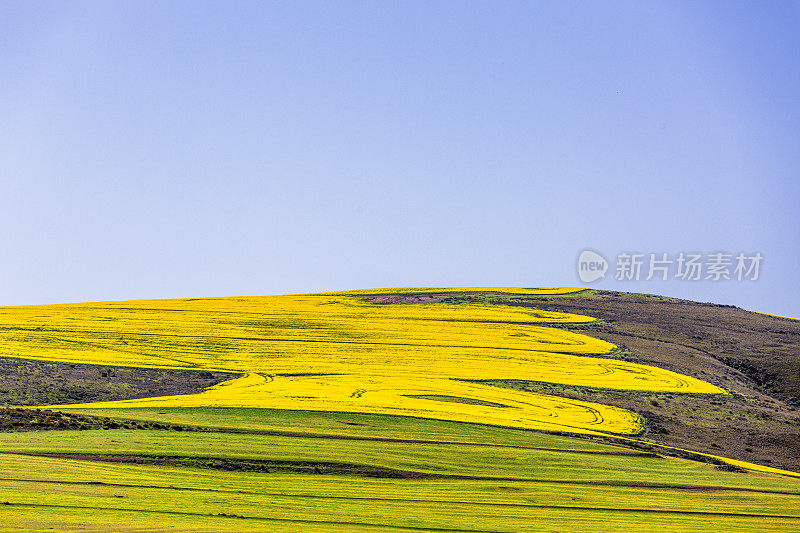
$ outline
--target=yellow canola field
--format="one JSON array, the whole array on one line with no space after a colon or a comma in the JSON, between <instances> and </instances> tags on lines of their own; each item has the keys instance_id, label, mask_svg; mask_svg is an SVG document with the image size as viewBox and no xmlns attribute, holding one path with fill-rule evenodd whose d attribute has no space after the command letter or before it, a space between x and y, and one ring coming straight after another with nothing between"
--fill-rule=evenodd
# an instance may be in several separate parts
<instances>
[{"instance_id":1,"label":"yellow canola field","mask_svg":"<svg viewBox=\"0 0 800 533\"><path fill-rule=\"evenodd\" d=\"M431 378L403 378L362 375L289 376L265 376L253 373L235 380L224 382L199 394L88 404L81 405L86 408L177 407L266 407L281 409L388 414L507 426L529 429L586 433L606 432L632 434L642 430L640 418L634 413L615 407L471 383Z\"/></svg>"},{"instance_id":2,"label":"yellow canola field","mask_svg":"<svg viewBox=\"0 0 800 533\"><path fill-rule=\"evenodd\" d=\"M658 368L597 356L608 354L615 348L611 343L543 325L547 324L591 322L591 317L508 306L465 303L376 304L346 293L278 296L136 301L0 308L0 355L78 363L234 371L250 375L196 396L157 400L134 400L140 404L166 400L172 405L225 405L314 410L376 412L465 421L481 421L526 428L561 427L629 433L638 430L638 417L623 410L459 381L467 380L512 379L630 390L700 393L724 393L721 389L703 381ZM408 395L454 396L503 406L454 403Z\"/></svg>"},{"instance_id":3,"label":"yellow canola field","mask_svg":"<svg viewBox=\"0 0 800 533\"><path fill-rule=\"evenodd\" d=\"M453 357L459 361L494 354L507 360L516 351L560 351L581 354L607 353L614 348L611 344L558 330L507 323L590 322L593 318L514 307L473 304L413 304L387 305L371 304L350 296L295 295L289 296L140 301L0 308L0 355L135 366L212 369L267 373L342 371L359 364L380 368L388 364L419 366L420 361L445 363ZM459 354L456 350L470 350L472 354Z\"/></svg>"}]
</instances>

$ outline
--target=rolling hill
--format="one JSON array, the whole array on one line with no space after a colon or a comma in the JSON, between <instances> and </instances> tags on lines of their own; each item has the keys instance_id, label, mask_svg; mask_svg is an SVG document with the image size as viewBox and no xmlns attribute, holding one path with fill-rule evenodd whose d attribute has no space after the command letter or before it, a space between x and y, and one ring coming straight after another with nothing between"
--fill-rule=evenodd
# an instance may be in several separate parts
<instances>
[{"instance_id":1,"label":"rolling hill","mask_svg":"<svg viewBox=\"0 0 800 533\"><path fill-rule=\"evenodd\" d=\"M800 322L734 308L647 295L562 288L492 288L379 289L300 295L109 302L0 308L0 394L6 406L0 418L0 476L3 523L11 529L87 529L148 530L403 531L653 530L797 530L800 525Z\"/></svg>"}]
</instances>

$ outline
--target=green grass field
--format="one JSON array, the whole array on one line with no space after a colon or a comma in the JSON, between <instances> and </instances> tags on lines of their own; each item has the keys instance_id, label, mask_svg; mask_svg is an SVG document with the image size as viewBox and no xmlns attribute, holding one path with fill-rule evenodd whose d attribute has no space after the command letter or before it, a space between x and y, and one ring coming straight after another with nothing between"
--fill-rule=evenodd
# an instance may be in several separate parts
<instances>
[{"instance_id":1,"label":"green grass field","mask_svg":"<svg viewBox=\"0 0 800 533\"><path fill-rule=\"evenodd\" d=\"M732 472L694 461L664 457L574 437L492 427L385 416L318 414L249 410L235 414L261 430L288 429L307 436L251 433L117 430L9 433L0 436L0 504L5 529L119 529L120 519L131 530L318 531L444 530L448 531L621 530L709 531L714 530L796 531L800 524L800 480L757 472ZM187 418L204 424L229 417L207 410L181 409L168 418Z\"/></svg>"}]
</instances>

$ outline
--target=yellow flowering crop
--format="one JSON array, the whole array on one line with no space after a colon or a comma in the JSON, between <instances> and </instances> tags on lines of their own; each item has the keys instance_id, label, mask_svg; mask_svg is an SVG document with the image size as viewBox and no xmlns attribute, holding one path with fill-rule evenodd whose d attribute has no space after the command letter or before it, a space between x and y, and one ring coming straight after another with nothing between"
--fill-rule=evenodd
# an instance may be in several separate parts
<instances>
[{"instance_id":1,"label":"yellow flowering crop","mask_svg":"<svg viewBox=\"0 0 800 533\"><path fill-rule=\"evenodd\" d=\"M334 293L278 296L132 301L0 308L0 355L78 363L235 371L248 375L197 395L119 402L113 405L231 406L398 414L530 428L631 433L639 429L638 417L621 409L455 380L515 379L630 390L717 393L724 391L706 382L654 367L603 357L615 348L608 342L546 326L547 324L591 322L591 317L509 306L466 303L381 304L365 302L353 293ZM501 289L513 293L522 289Z\"/></svg>"},{"instance_id":2,"label":"yellow flowering crop","mask_svg":"<svg viewBox=\"0 0 800 533\"><path fill-rule=\"evenodd\" d=\"M282 409L390 414L517 427L526 429L553 430L587 433L599 431L628 434L641 430L639 416L620 408L472 383L444 379L420 377L416 378L357 374L351 375L299 376L264 376L253 373L241 378L224 382L199 394L86 404L80 406L87 408L174 407L266 407Z\"/></svg>"}]
</instances>

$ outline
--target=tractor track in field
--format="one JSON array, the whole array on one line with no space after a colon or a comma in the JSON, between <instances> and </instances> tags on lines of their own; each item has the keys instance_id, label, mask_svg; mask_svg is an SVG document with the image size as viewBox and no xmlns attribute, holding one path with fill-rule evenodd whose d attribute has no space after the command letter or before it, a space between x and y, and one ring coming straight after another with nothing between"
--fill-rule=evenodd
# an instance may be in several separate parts
<instances>
[{"instance_id":1,"label":"tractor track in field","mask_svg":"<svg viewBox=\"0 0 800 533\"><path fill-rule=\"evenodd\" d=\"M296 493L255 491L238 489L216 489L197 487L186 487L170 485L136 484L96 481L58 480L0 477L0 481L64 485L99 486L204 492L277 496L317 499L368 500L407 502L420 502L479 505L526 506L531 504L519 504L507 502L481 502L458 500L426 500L410 498L388 498ZM545 485L568 485L594 487L640 488L658 490L668 490L694 492L734 492L791 496L800 496L800 491L788 491L772 489L758 489L747 487L739 487L708 485L676 484L622 481L528 478L516 481L521 483ZM475 479L469 477L455 479L455 481L484 481L487 479L479 478Z\"/></svg>"}]
</instances>

